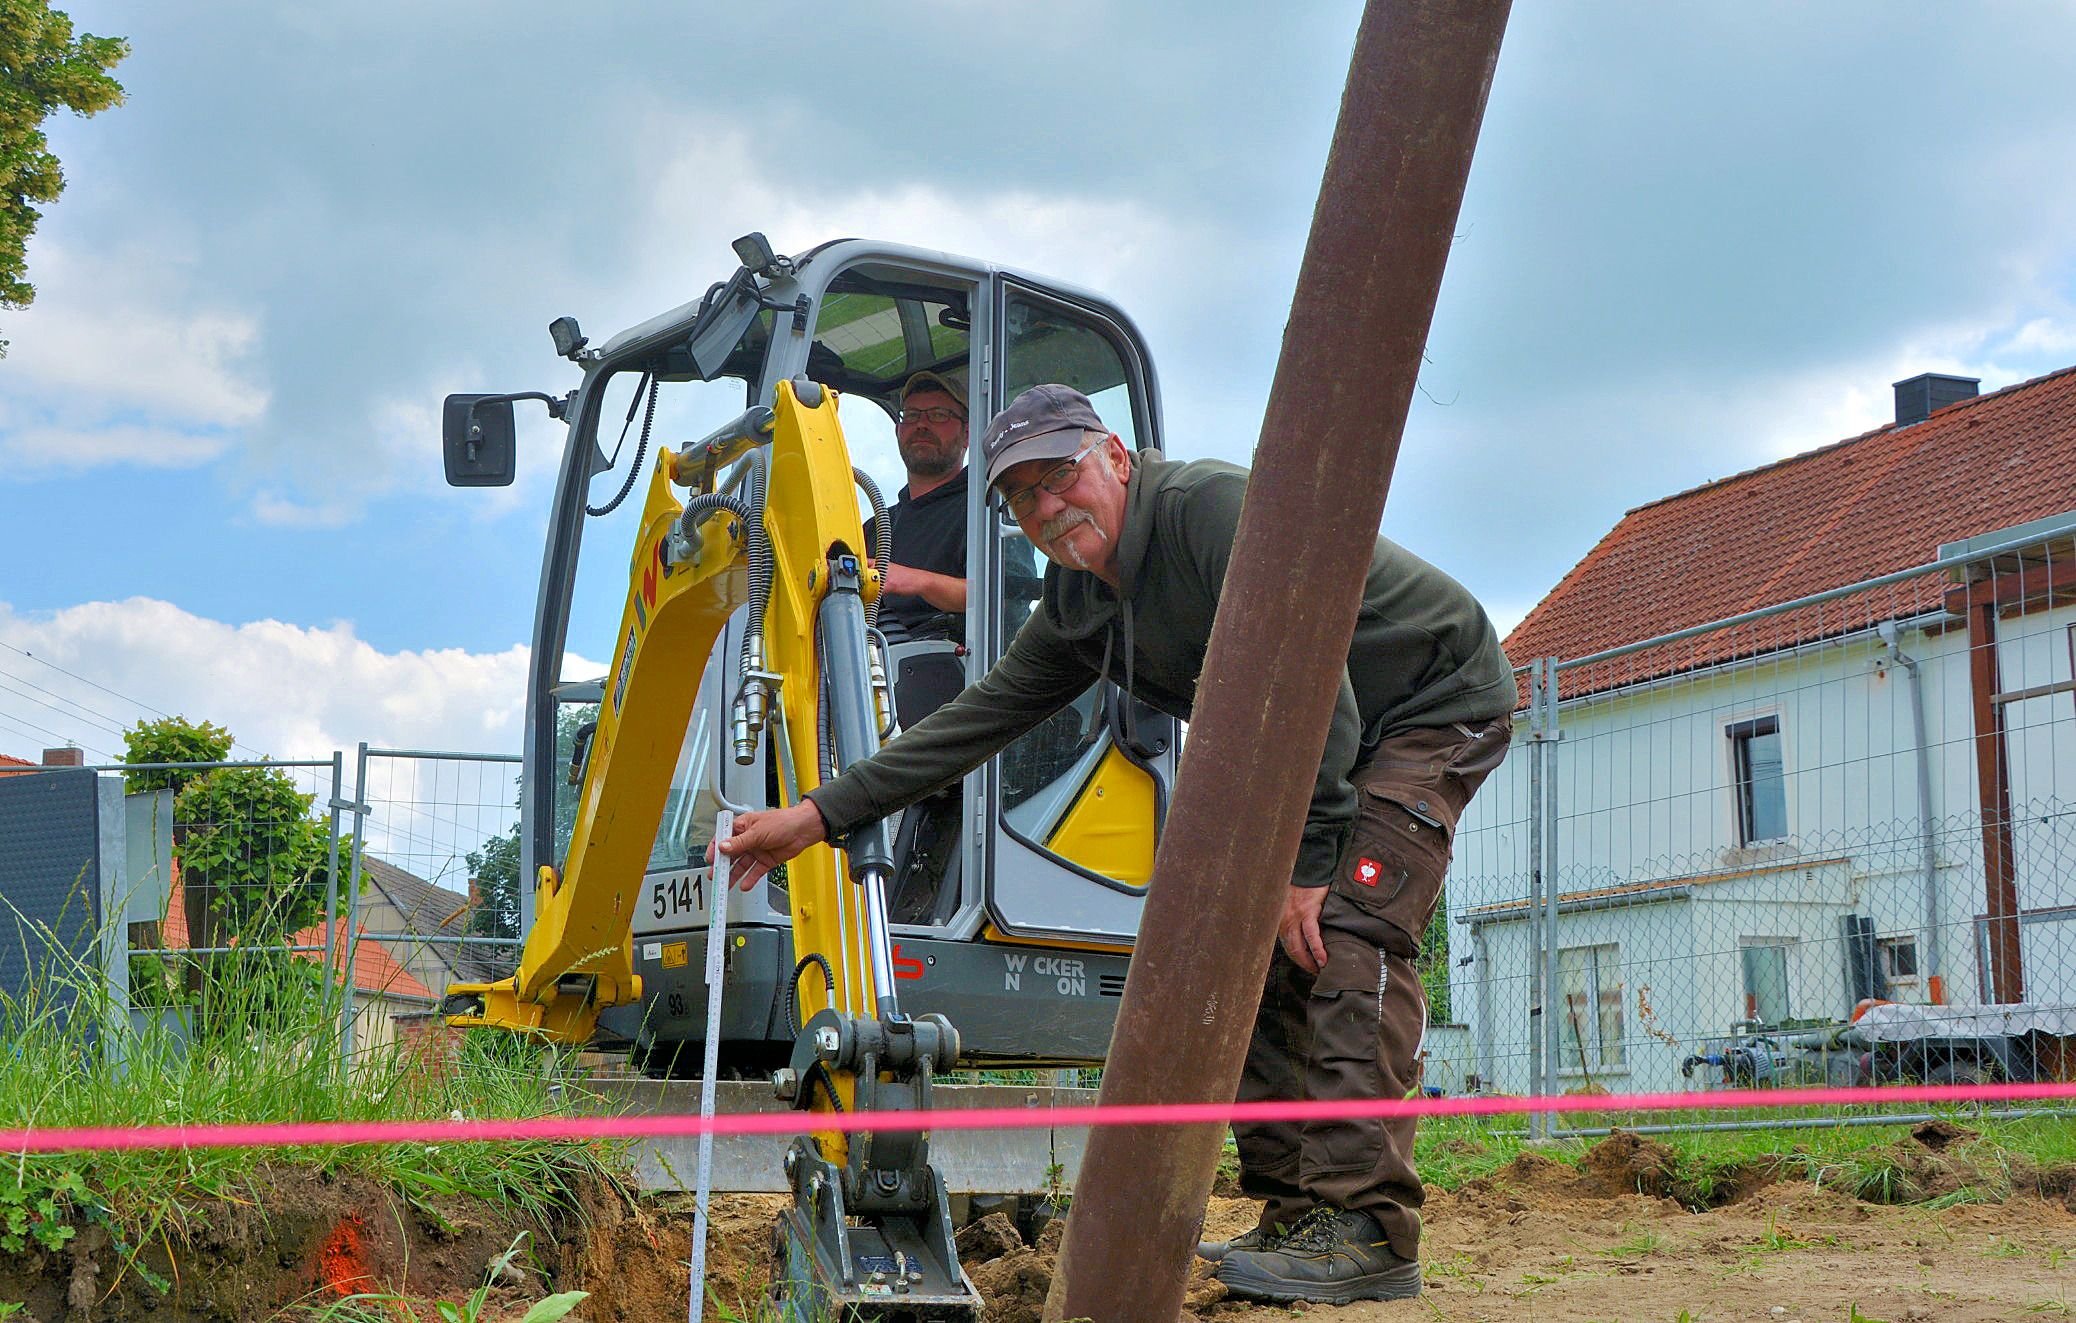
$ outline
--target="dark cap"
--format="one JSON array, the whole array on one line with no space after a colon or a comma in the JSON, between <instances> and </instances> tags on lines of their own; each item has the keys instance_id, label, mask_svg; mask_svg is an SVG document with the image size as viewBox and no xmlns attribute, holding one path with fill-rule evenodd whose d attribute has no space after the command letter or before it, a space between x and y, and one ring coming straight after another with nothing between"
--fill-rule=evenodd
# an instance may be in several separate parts
<instances>
[{"instance_id":1,"label":"dark cap","mask_svg":"<svg viewBox=\"0 0 2076 1323\"><path fill-rule=\"evenodd\" d=\"M1064 384L1040 384L1021 393L989 423L980 446L986 466L986 483L993 484L1009 467L1032 460L1069 458L1084 447L1083 433L1109 431L1085 395Z\"/></svg>"},{"instance_id":2,"label":"dark cap","mask_svg":"<svg viewBox=\"0 0 2076 1323\"><path fill-rule=\"evenodd\" d=\"M915 373L909 377L901 388L900 399L904 404L909 395L919 390L934 390L948 395L956 401L962 410L968 408L965 388L938 372L923 370Z\"/></svg>"}]
</instances>

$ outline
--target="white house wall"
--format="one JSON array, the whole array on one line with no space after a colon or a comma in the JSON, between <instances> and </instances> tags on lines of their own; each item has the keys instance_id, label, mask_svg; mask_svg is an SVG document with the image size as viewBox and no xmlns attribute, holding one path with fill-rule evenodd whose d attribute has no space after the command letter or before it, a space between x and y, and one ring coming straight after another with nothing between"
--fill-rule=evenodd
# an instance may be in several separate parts
<instances>
[{"instance_id":1,"label":"white house wall","mask_svg":"<svg viewBox=\"0 0 2076 1323\"><path fill-rule=\"evenodd\" d=\"M1967 636L1958 623L1943 632L1904 629L1900 650L1916 662L1924 700L1937 914L1927 923L1925 870L1926 824L1919 811L1919 766L1909 672L1875 636L1776 652L1759 660L1565 703L1550 769L1559 826L1551 871L1562 895L1589 895L1686 878L1700 879L1693 907L1664 903L1563 917L1559 945L1573 946L1601 931L1638 975L1630 990L1629 1033L1640 1033L1635 988L1647 984L1656 1029L1688 1048L1727 1032L1741 996L1740 942L1758 936L1794 937L1791 1006L1796 1018L1846 1015L1844 915L1870 916L1880 938L1915 938L1922 975L1936 954L1947 1001L1968 1005L1982 999L1977 918L1985 907ZM1497 1087L1525 1087L1526 1039L1531 960L1525 921L1483 925L1484 969L1457 961L1477 951L1465 915L1529 895L1530 744L1526 720L1518 720L1514 751L1472 802L1460 827L1448 887L1454 1005L1469 1009L1481 1063ZM2064 692L2011 704L2006 711L2021 905L2029 911L2076 906L2076 693ZM1774 842L1741 843L1730 725L1770 715L1780 726L1787 836ZM2007 691L2071 680L2073 606L2000 621L2000 684ZM2076 998L2076 909L2065 923L2040 914L2024 925L2031 1000ZM1652 1038L1663 1050L1635 1054L1634 1087L1679 1087L1673 1045ZM1748 882L1720 880L1753 869Z\"/></svg>"}]
</instances>

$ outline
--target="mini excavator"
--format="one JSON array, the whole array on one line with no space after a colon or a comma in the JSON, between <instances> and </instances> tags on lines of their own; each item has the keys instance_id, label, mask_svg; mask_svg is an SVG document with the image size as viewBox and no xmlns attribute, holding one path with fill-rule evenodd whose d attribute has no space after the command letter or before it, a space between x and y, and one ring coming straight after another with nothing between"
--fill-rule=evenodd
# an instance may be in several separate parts
<instances>
[{"instance_id":1,"label":"mini excavator","mask_svg":"<svg viewBox=\"0 0 2076 1323\"><path fill-rule=\"evenodd\" d=\"M1039 584L1032 547L977 480L967 490L967 612L902 635L877 621L886 503L857 456L889 457L902 383L926 369L964 388L972 438L1020 390L1046 380L1074 384L1131 445L1160 444L1159 399L1151 360L1129 318L1099 295L940 252L846 239L786 258L755 233L735 242L738 269L700 297L592 347L570 317L550 325L557 352L583 373L574 391L449 396L442 424L448 481L459 486L508 485L516 473L515 402L538 401L567 428L538 593L526 711L521 827L523 950L511 976L453 986L443 1005L451 1023L624 1049L651 1075L687 1076L706 1046L710 991L693 951L718 900L726 927L717 1055L725 1073L771 1077L776 1092L807 1114L784 1163L795 1200L776 1233L788 1317L978 1318L979 1302L957 1261L948 1201L923 1135L815 1132L815 1112L928 1108L933 1079L951 1070L1100 1063L1108 1044L1177 757L1174 722L1100 683L954 786L836 848L815 847L748 893L727 891L704 860L718 812L790 804L982 675L1035 606ZM586 561L586 531L610 551ZM617 459L640 416L632 460ZM645 500L622 509L646 471Z\"/></svg>"}]
</instances>

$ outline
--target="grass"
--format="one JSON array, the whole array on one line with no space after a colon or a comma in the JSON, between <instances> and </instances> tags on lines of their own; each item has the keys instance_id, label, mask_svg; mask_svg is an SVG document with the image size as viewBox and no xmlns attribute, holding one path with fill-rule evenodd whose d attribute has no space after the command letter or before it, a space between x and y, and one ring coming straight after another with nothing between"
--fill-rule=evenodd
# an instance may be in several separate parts
<instances>
[{"instance_id":1,"label":"grass","mask_svg":"<svg viewBox=\"0 0 2076 1323\"><path fill-rule=\"evenodd\" d=\"M511 1117L558 1113L568 1073L554 1056L511 1038L467 1041L458 1069L429 1071L398 1050L370 1051L345 1061L337 1033L336 1004L313 963L257 954L216 961L199 1006L183 1006L133 1032L126 1013L106 996L98 971L52 962L53 942L40 951L20 997L0 997L0 1127L140 1126L188 1123ZM612 1177L623 1161L610 1147L570 1142L27 1154L0 1165L0 1251L60 1248L89 1222L107 1227L128 1271L144 1273L136 1248L159 1240L171 1247L191 1211L216 1200L253 1201L271 1184L268 1167L291 1164L320 1173L354 1173L388 1184L423 1209L431 1196L467 1195L537 1218L565 1206L578 1180Z\"/></svg>"},{"instance_id":2,"label":"grass","mask_svg":"<svg viewBox=\"0 0 2076 1323\"><path fill-rule=\"evenodd\" d=\"M1647 1228L1638 1231L1627 1240L1598 1250L1600 1254L1621 1261L1632 1261L1650 1256L1658 1251L1664 1245L1664 1237L1656 1231Z\"/></svg>"}]
</instances>

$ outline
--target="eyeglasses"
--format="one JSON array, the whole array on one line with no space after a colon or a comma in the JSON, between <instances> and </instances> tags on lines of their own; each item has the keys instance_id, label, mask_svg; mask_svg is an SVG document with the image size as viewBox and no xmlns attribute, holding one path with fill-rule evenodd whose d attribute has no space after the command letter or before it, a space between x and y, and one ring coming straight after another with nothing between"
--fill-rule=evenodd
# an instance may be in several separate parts
<instances>
[{"instance_id":1,"label":"eyeglasses","mask_svg":"<svg viewBox=\"0 0 2076 1323\"><path fill-rule=\"evenodd\" d=\"M1031 484L1003 497L1004 505L1012 516L1021 518L1035 508L1039 488L1058 496L1064 494L1074 486L1078 479L1080 463L1109 439L1105 434L1097 438L1072 456L1064 460Z\"/></svg>"},{"instance_id":2,"label":"eyeglasses","mask_svg":"<svg viewBox=\"0 0 2076 1323\"><path fill-rule=\"evenodd\" d=\"M930 408L903 408L898 415L898 422L905 423L926 421L937 424L964 420L966 415L955 409L944 407L932 407Z\"/></svg>"}]
</instances>

